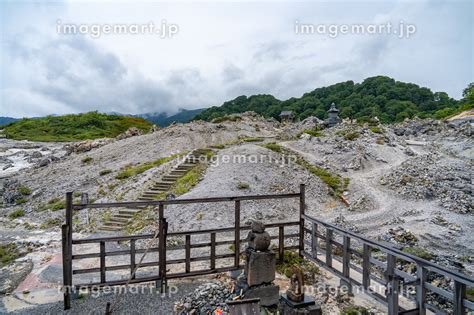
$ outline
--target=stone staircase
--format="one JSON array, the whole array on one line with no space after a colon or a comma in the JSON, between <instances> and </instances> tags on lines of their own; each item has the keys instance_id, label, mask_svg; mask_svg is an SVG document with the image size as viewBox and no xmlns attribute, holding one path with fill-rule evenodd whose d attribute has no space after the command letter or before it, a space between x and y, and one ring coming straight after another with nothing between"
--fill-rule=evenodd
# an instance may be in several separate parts
<instances>
[{"instance_id":1,"label":"stone staircase","mask_svg":"<svg viewBox=\"0 0 474 315\"><path fill-rule=\"evenodd\" d=\"M160 195L168 192L178 179L182 177L199 163L200 156L204 154L204 150L197 149L188 154L181 162L172 169L169 173L165 174L137 199L140 201L150 201L157 200ZM129 221L133 218L135 214L146 208L145 206L138 206L136 207L129 207L120 209L118 213L114 215L98 229L102 231L121 231Z\"/></svg>"}]
</instances>

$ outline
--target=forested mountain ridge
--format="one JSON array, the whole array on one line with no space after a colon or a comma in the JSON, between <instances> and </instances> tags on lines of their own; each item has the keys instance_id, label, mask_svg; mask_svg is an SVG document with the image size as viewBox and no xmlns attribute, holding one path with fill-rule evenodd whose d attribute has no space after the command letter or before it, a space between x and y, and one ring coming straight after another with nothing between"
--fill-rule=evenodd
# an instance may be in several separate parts
<instances>
[{"instance_id":1,"label":"forested mountain ridge","mask_svg":"<svg viewBox=\"0 0 474 315\"><path fill-rule=\"evenodd\" d=\"M372 117L376 116L384 123L394 122L415 116L422 118L427 117L442 118L472 107L472 97L470 102L468 94L472 95L473 88L472 83L464 92L464 99L459 101L450 97L444 92L433 92L428 88L411 83L400 82L385 76L378 76L365 79L362 83L356 83L349 81L339 83L325 87L318 88L298 98L293 98L283 101L277 99L271 95L240 96L232 100L225 102L222 106L209 108L197 115L194 119L210 120L230 114L248 111L254 111L266 117L277 118L282 110L291 110L297 119L303 119L310 116L315 116L321 119L326 118L330 104L334 102L340 111L340 117L345 118L354 118L360 121L367 121Z\"/></svg>"}]
</instances>

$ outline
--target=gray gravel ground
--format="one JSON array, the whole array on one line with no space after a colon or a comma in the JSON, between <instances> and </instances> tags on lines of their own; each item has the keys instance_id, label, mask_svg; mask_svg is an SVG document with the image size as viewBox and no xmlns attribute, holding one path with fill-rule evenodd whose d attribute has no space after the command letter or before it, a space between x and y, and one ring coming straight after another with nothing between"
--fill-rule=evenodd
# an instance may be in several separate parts
<instances>
[{"instance_id":1,"label":"gray gravel ground","mask_svg":"<svg viewBox=\"0 0 474 315\"><path fill-rule=\"evenodd\" d=\"M174 303L178 300L182 298L202 284L202 281L184 280L177 282L170 282L170 293L163 296L157 291L150 292L149 287L139 294L129 292L121 296L120 301L114 309L113 314L141 314L139 315L150 314L167 315L173 313ZM72 306L70 310L64 311L62 301L60 302L45 304L11 313L12 314L22 314L26 315L45 314L104 314L107 302L111 302L115 300L116 294L109 293L107 294L102 294L98 297L89 297L72 301Z\"/></svg>"}]
</instances>

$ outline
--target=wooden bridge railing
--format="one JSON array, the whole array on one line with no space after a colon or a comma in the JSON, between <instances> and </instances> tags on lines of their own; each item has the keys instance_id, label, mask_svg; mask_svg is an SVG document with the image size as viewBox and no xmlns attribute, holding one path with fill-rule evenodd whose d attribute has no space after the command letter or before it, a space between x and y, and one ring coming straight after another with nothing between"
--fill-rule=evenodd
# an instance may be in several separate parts
<instances>
[{"instance_id":1,"label":"wooden bridge railing","mask_svg":"<svg viewBox=\"0 0 474 315\"><path fill-rule=\"evenodd\" d=\"M306 246L302 253L303 256L334 273L350 286L355 285L363 288L364 292L370 295L387 306L389 314L426 314L427 309L438 314L446 313L427 300L427 294L433 294L438 295L452 304L452 314L461 315L466 314L466 310L474 311L474 303L466 298L466 287L474 287L474 280L468 276L445 268L428 261L395 248L393 246L365 238L360 235L337 226L314 218L307 215L302 215L311 228L303 227L304 234L309 236L309 241L304 242ZM452 291L433 285L428 279L433 275L440 276L452 280L454 284ZM399 306L399 299L400 295L415 302L415 309L405 310ZM412 274L398 268L398 263L410 263L416 265L416 274ZM372 281L386 290L384 295L370 288ZM379 260L372 256L372 251L380 251L384 256L386 261ZM414 286L416 290L415 298L408 294L406 286ZM352 246L353 242L360 243L359 249ZM334 264L335 260L339 263L337 269ZM337 237L342 240L338 242Z\"/></svg>"}]
</instances>

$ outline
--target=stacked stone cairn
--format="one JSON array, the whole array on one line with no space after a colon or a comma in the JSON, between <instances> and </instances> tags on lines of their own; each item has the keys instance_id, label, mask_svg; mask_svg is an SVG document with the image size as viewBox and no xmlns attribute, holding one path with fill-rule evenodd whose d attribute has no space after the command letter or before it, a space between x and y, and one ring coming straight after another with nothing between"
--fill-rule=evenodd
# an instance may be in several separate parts
<instances>
[{"instance_id":1,"label":"stacked stone cairn","mask_svg":"<svg viewBox=\"0 0 474 315\"><path fill-rule=\"evenodd\" d=\"M272 282L275 280L276 266L276 253L269 248L271 241L270 235L265 230L263 222L253 221L251 225L251 230L248 235L248 244L245 251L245 265L244 272L238 278L237 286L238 292L243 292L243 299L260 299L260 305L266 307L277 305L279 301L279 287Z\"/></svg>"}]
</instances>

